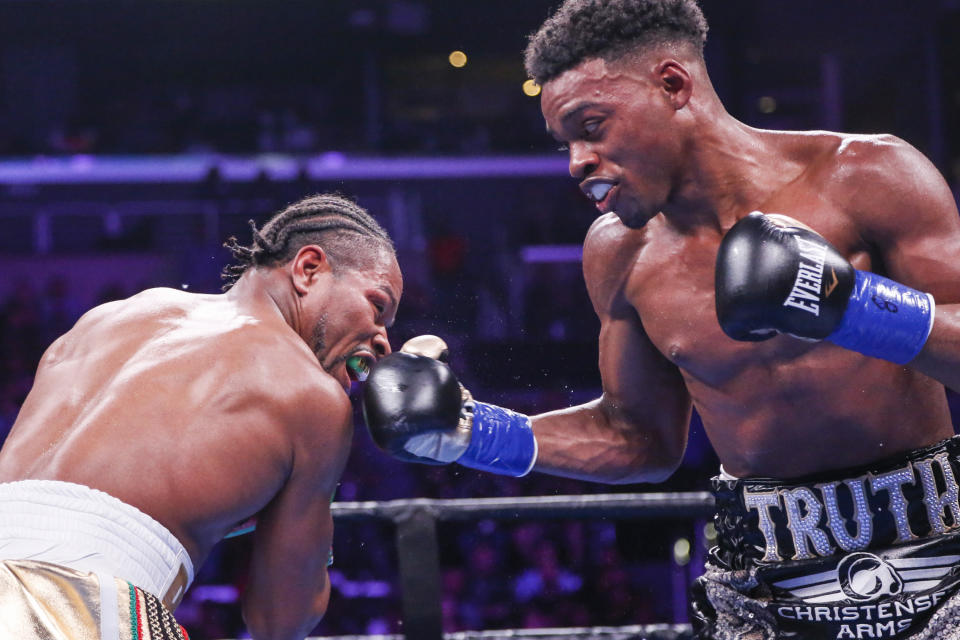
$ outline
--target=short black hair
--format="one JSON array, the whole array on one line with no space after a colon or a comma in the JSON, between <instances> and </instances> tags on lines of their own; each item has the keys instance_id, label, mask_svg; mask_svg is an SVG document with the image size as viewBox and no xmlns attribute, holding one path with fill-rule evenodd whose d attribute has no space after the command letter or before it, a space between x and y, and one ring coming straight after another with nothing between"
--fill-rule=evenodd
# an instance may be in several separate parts
<instances>
[{"instance_id":1,"label":"short black hair","mask_svg":"<svg viewBox=\"0 0 960 640\"><path fill-rule=\"evenodd\" d=\"M352 201L338 194L316 194L291 204L276 214L259 231L253 219L249 221L253 234L253 243L249 246L240 245L235 237L230 237L224 245L232 252L234 262L223 269L222 278L227 281L222 289L227 290L251 267L275 266L289 262L304 245L316 244L326 252L335 272L342 268L356 268L369 262L372 253L384 249L395 255L394 246L388 234L367 211Z\"/></svg>"},{"instance_id":2,"label":"short black hair","mask_svg":"<svg viewBox=\"0 0 960 640\"><path fill-rule=\"evenodd\" d=\"M611 59L643 45L671 41L688 42L701 57L708 27L697 0L566 0L530 37L525 53L525 65L528 75L541 85L590 58Z\"/></svg>"}]
</instances>

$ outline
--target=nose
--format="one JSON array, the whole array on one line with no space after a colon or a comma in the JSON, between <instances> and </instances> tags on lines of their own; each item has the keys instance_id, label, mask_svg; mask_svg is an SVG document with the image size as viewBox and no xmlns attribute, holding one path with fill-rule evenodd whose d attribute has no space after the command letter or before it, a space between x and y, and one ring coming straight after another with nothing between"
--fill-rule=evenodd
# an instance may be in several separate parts
<instances>
[{"instance_id":1,"label":"nose","mask_svg":"<svg viewBox=\"0 0 960 640\"><path fill-rule=\"evenodd\" d=\"M581 142L574 142L569 144L569 165L568 169L571 177L579 179L585 178L595 171L599 162L597 155L585 144Z\"/></svg>"},{"instance_id":2,"label":"nose","mask_svg":"<svg viewBox=\"0 0 960 640\"><path fill-rule=\"evenodd\" d=\"M384 328L375 335L372 341L372 347L375 354L378 359L387 356L392 352L387 335L386 329Z\"/></svg>"}]
</instances>

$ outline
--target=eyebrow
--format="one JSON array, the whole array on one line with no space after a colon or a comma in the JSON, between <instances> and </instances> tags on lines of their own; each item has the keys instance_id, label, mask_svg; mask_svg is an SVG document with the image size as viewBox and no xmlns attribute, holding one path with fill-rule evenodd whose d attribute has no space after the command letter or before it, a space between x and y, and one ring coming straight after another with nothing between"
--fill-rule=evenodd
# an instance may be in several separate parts
<instances>
[{"instance_id":1,"label":"eyebrow","mask_svg":"<svg viewBox=\"0 0 960 640\"><path fill-rule=\"evenodd\" d=\"M560 119L562 127L566 127L566 123L584 110L591 107L595 106L595 102L583 102L570 110L564 115ZM547 133L559 141L562 141L562 138L559 138L557 132L553 131L547 124L546 129Z\"/></svg>"}]
</instances>

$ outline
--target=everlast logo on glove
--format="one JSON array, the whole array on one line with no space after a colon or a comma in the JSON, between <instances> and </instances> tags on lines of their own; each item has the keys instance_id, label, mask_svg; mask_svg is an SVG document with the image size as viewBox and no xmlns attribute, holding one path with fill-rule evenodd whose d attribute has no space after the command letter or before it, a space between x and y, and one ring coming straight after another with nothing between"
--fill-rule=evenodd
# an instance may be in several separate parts
<instances>
[{"instance_id":1,"label":"everlast logo on glove","mask_svg":"<svg viewBox=\"0 0 960 640\"><path fill-rule=\"evenodd\" d=\"M799 264L796 279L789 295L782 305L799 308L819 317L820 305L820 296L826 252L826 246L795 236L799 249L800 254L803 259Z\"/></svg>"},{"instance_id":2,"label":"everlast logo on glove","mask_svg":"<svg viewBox=\"0 0 960 640\"><path fill-rule=\"evenodd\" d=\"M822 340L831 335L843 319L856 279L856 273L845 257L816 232L800 226L786 226L785 217L754 212L737 222L724 237L717 256L716 279L716 305L718 321L726 334L735 340L756 341L769 339L781 332L809 340Z\"/></svg>"},{"instance_id":3,"label":"everlast logo on glove","mask_svg":"<svg viewBox=\"0 0 960 640\"><path fill-rule=\"evenodd\" d=\"M736 222L723 238L717 256L715 278L717 320L726 335L738 341L763 341L784 333L808 341L827 340L837 345L862 354L900 364L907 364L921 351L930 333L934 318L933 296L875 273L855 269L842 253L816 232L782 215L753 212Z\"/></svg>"}]
</instances>

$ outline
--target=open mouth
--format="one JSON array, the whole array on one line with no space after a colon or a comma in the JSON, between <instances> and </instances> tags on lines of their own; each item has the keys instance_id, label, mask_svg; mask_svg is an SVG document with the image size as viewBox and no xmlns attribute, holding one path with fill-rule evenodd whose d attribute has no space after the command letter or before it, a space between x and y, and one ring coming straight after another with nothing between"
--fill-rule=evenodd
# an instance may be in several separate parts
<instances>
[{"instance_id":1,"label":"open mouth","mask_svg":"<svg viewBox=\"0 0 960 640\"><path fill-rule=\"evenodd\" d=\"M348 358L346 362L346 368L348 375L352 381L360 382L364 382L368 377L372 363L372 358L368 356L356 354Z\"/></svg>"}]
</instances>

